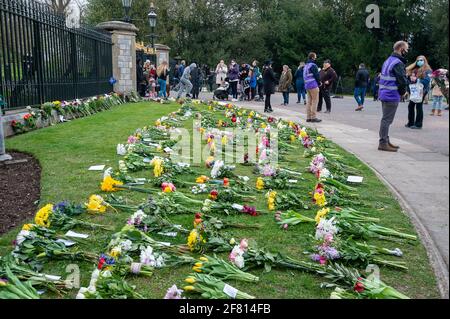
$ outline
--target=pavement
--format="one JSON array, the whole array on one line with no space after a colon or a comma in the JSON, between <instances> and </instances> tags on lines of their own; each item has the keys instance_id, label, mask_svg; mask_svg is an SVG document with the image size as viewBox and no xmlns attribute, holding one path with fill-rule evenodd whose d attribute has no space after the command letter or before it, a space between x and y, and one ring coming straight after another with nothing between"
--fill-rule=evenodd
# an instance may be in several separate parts
<instances>
[{"instance_id":1,"label":"pavement","mask_svg":"<svg viewBox=\"0 0 450 319\"><path fill-rule=\"evenodd\" d=\"M443 298L449 298L449 138L449 112L444 110L442 118L429 116L431 105L424 105L425 113L424 126L422 130L412 130L404 127L407 121L407 103L401 103L390 133L392 143L401 146L399 153L378 152L378 132L381 116L381 103L367 100L365 110L361 112L355 112L356 102L349 96L342 99L332 98L332 114L317 113L324 122L310 125L316 127L322 134L352 153L373 169L378 176L391 190L397 198L403 209L410 217L427 251L429 259L437 278L439 289ZM296 95L291 95L291 105L281 107L282 98L280 93L272 97L273 116L305 122L306 113L304 104L296 104ZM236 102L237 105L262 112L265 104L259 102ZM212 98L211 94L203 93L202 98Z\"/></svg>"}]
</instances>

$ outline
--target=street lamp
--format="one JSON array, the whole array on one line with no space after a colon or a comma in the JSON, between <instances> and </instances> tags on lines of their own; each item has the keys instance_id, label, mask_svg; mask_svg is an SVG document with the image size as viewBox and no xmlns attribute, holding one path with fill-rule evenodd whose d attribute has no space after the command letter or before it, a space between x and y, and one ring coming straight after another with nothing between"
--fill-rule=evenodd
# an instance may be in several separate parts
<instances>
[{"instance_id":1,"label":"street lamp","mask_svg":"<svg viewBox=\"0 0 450 319\"><path fill-rule=\"evenodd\" d=\"M150 6L150 10L147 16L150 28L151 28L151 32L150 37L151 39L152 53L155 54L155 45L154 40L156 36L155 32L155 28L157 23L157 16L156 9L154 6L153 1Z\"/></svg>"},{"instance_id":2,"label":"street lamp","mask_svg":"<svg viewBox=\"0 0 450 319\"><path fill-rule=\"evenodd\" d=\"M125 16L124 21L128 23L131 23L131 18L129 14L132 4L133 0L122 0L122 4L125 11Z\"/></svg>"}]
</instances>

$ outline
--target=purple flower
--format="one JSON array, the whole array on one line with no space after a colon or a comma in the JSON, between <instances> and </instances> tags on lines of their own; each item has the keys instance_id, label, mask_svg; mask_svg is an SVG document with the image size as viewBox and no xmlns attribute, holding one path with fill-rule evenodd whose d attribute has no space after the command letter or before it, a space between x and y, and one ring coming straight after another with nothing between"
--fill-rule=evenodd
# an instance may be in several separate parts
<instances>
[{"instance_id":1,"label":"purple flower","mask_svg":"<svg viewBox=\"0 0 450 319\"><path fill-rule=\"evenodd\" d=\"M319 254L313 254L310 256L313 261L318 262L320 261L321 257Z\"/></svg>"},{"instance_id":2,"label":"purple flower","mask_svg":"<svg viewBox=\"0 0 450 319\"><path fill-rule=\"evenodd\" d=\"M182 294L182 290L177 288L176 284L175 286L174 284L172 287L168 289L166 294L164 298L165 299L183 299L181 295Z\"/></svg>"}]
</instances>

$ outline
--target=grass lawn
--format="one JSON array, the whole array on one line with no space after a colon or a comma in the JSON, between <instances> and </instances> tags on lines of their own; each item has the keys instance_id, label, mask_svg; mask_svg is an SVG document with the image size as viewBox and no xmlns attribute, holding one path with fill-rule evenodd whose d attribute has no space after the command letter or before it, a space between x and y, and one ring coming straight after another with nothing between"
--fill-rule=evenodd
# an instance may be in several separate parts
<instances>
[{"instance_id":1,"label":"grass lawn","mask_svg":"<svg viewBox=\"0 0 450 319\"><path fill-rule=\"evenodd\" d=\"M178 109L180 105L172 104L164 105L145 102L133 104L128 104L85 118L43 129L7 139L7 148L32 153L39 161L42 167L41 198L40 207L50 202L55 203L63 200L84 203L91 194L100 193L99 184L102 178L102 172L88 172L90 165L102 164L116 168L120 156L116 155L116 145L124 142L137 128L153 124L156 119ZM429 264L425 249L419 242L413 245L374 241L369 242L391 248L400 247L405 254L402 260L406 262L410 270L403 272L381 267L381 280L413 298L439 298L434 275ZM264 226L259 230L237 230L233 229L226 231L237 239L246 237L257 241L259 245L281 252L298 259L305 258L302 253L311 248L314 225L309 224L299 225L283 232L274 221L272 213L255 218L248 216L236 216L223 219L260 224ZM295 271L274 269L268 274L259 269L251 272L261 277L258 284L231 283L236 287L259 298L328 298L332 291L318 287L322 281L320 277ZM372 171L353 156L337 147L338 153L344 155L348 164L359 168L365 178L364 184L360 186L358 191L362 200L371 206L370 211L381 220L381 224L408 233L415 233L414 228L390 192L376 177ZM137 291L149 298L162 298L166 290L174 284L182 287L184 278L190 273L189 266L169 269L156 270L152 278L132 278L127 281L137 286ZM125 224L130 213L108 213L101 216L86 216L95 222L111 225L116 229L112 232L79 230L91 235L88 244L82 245L82 249L100 254L104 252L113 232L120 230ZM66 267L70 263L66 261L50 261L44 268L45 273L64 276ZM302 157L303 148L296 154L290 154L290 158L297 160L288 166L303 172L311 160ZM20 228L6 234L0 238L0 255L11 250L11 243ZM79 262L82 287L88 285L94 265L84 262ZM191 230L193 217L186 215L172 217L173 220ZM254 185L255 175L251 174L252 167L237 166L236 174L251 176L250 185ZM139 203L145 199L145 195L131 192L123 192L119 194ZM304 173L305 182L312 192L316 180L312 174ZM267 209L261 192L255 205L260 209ZM152 177L152 171L146 171L133 174L137 177ZM175 241L183 244L186 239L179 235ZM315 210L304 214L314 217ZM209 170L200 170L199 174L208 174ZM75 297L76 289L66 297ZM186 176L191 181L195 181L195 176Z\"/></svg>"}]
</instances>

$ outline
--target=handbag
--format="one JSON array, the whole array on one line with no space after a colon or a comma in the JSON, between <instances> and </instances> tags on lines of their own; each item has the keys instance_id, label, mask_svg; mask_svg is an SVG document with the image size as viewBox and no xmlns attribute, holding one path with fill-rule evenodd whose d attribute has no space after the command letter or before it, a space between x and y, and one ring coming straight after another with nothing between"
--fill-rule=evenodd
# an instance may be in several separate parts
<instances>
[{"instance_id":1,"label":"handbag","mask_svg":"<svg viewBox=\"0 0 450 319\"><path fill-rule=\"evenodd\" d=\"M411 84L409 85L410 93L410 101L412 101L414 103L422 103L424 96L423 97L424 89L424 85L420 82L419 78L415 84Z\"/></svg>"}]
</instances>

